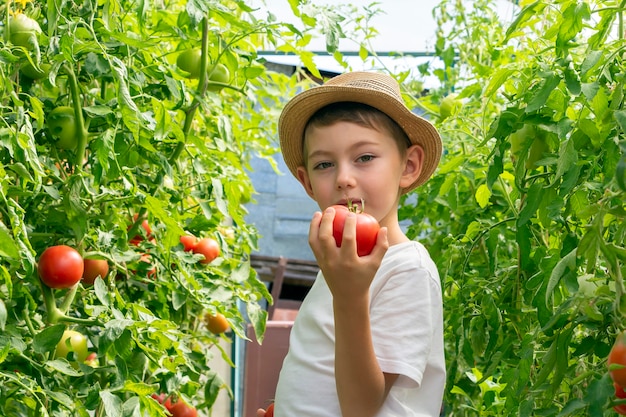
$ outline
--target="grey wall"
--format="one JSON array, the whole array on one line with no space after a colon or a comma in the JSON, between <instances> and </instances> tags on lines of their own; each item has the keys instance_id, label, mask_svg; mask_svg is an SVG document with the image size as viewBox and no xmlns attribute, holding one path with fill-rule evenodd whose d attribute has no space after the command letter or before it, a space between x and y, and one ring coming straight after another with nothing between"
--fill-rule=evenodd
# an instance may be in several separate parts
<instances>
[{"instance_id":1,"label":"grey wall","mask_svg":"<svg viewBox=\"0 0 626 417\"><path fill-rule=\"evenodd\" d=\"M258 194L254 196L257 204L251 203L247 206L249 213L246 217L247 222L255 225L261 235L258 254L270 256L283 256L296 259L315 260L307 242L310 221L314 212L320 208L306 193L298 181L293 177L284 163L281 155L277 153L274 157L281 174L277 174L266 160L259 158L254 158L251 163L253 171L249 173L254 187Z\"/></svg>"}]
</instances>

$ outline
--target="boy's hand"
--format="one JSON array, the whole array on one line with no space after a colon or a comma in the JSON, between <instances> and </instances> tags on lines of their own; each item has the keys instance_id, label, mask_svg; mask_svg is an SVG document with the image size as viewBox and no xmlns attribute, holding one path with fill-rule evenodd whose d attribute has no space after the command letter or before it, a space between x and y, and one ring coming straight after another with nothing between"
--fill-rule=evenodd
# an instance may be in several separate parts
<instances>
[{"instance_id":1,"label":"boy's hand","mask_svg":"<svg viewBox=\"0 0 626 417\"><path fill-rule=\"evenodd\" d=\"M389 245L387 238L387 229L384 227L379 230L375 247L369 255L358 257L356 245L356 213L348 213L344 227L341 247L337 247L333 234L333 222L335 214L334 208L330 207L322 213L316 211L310 224L309 237L309 243L332 294L335 299L347 300L351 297L359 297L369 294L369 287L386 251Z\"/></svg>"}]
</instances>

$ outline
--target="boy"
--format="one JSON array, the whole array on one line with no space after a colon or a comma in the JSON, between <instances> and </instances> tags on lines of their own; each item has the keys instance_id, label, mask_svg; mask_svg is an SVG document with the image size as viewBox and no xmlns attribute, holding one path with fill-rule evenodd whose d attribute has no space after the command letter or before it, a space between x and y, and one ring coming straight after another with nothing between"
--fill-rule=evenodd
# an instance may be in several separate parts
<instances>
[{"instance_id":1,"label":"boy","mask_svg":"<svg viewBox=\"0 0 626 417\"><path fill-rule=\"evenodd\" d=\"M320 273L302 305L291 333L289 351L283 363L275 398L275 416L280 417L330 417L439 416L445 381L442 299L440 281L436 267L425 248L417 242L408 239L399 226L397 211L400 197L425 182L435 170L441 156L441 140L436 130L430 123L411 112L403 102L397 82L387 75L368 72L354 72L340 75L319 86L297 95L284 108L279 123L281 149L287 166L322 211L314 214L309 231L309 243L320 268ZM331 205L355 204L378 221L381 226L374 249L369 255L358 257L356 249L356 214L349 214L345 222L341 247L337 247L333 234L334 210Z\"/></svg>"}]
</instances>

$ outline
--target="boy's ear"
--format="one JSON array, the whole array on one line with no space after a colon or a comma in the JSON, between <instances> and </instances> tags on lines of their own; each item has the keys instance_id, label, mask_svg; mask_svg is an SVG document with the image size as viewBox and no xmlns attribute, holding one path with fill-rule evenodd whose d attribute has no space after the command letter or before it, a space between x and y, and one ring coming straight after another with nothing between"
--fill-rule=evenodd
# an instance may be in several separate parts
<instances>
[{"instance_id":1,"label":"boy's ear","mask_svg":"<svg viewBox=\"0 0 626 417\"><path fill-rule=\"evenodd\" d=\"M297 178L309 196L314 199L314 196L309 176L307 171L305 167L300 165L297 169Z\"/></svg>"},{"instance_id":2,"label":"boy's ear","mask_svg":"<svg viewBox=\"0 0 626 417\"><path fill-rule=\"evenodd\" d=\"M400 182L400 188L404 188L408 187L416 181L420 175L422 170L424 157L424 149L419 145L412 145L407 150L405 162L405 167Z\"/></svg>"}]
</instances>

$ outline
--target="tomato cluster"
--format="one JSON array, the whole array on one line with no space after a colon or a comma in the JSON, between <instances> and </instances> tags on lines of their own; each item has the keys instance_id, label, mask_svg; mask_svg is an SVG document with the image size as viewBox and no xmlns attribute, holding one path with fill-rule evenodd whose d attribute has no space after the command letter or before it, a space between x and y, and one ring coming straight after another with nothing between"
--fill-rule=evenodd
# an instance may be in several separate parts
<instances>
[{"instance_id":1,"label":"tomato cluster","mask_svg":"<svg viewBox=\"0 0 626 417\"><path fill-rule=\"evenodd\" d=\"M218 242L214 239L208 237L199 239L191 234L180 236L180 242L183 246L184 251L202 255L205 257L198 262L204 264L209 264L220 255L220 247Z\"/></svg>"},{"instance_id":2,"label":"tomato cluster","mask_svg":"<svg viewBox=\"0 0 626 417\"><path fill-rule=\"evenodd\" d=\"M202 53L199 48L194 48L181 51L177 57L176 63L178 68L183 71L184 75L188 78L193 79L199 78L201 71L201 65ZM230 71L224 64L218 63L209 67L208 79L210 82L207 88L210 91L218 92L223 88L223 84L227 84L230 80Z\"/></svg>"}]
</instances>

